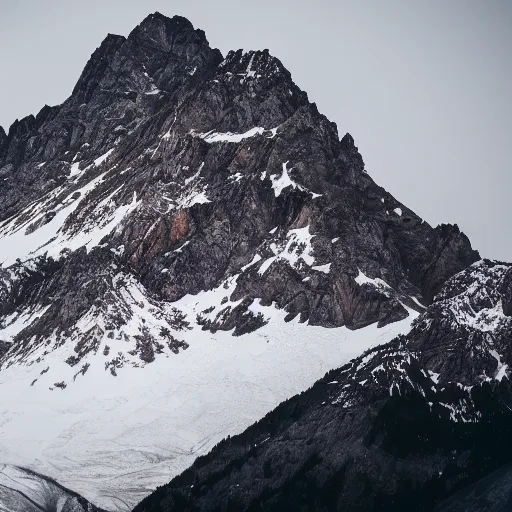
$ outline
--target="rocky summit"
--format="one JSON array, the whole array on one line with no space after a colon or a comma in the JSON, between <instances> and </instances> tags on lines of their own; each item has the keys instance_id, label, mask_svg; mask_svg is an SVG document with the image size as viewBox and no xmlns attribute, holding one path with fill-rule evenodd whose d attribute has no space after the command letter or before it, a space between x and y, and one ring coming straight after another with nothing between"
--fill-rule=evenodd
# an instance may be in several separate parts
<instances>
[{"instance_id":1,"label":"rocky summit","mask_svg":"<svg viewBox=\"0 0 512 512\"><path fill-rule=\"evenodd\" d=\"M92 55L68 100L14 123L7 132L0 128L0 395L2 405L0 455L5 475L29 472L46 489L55 480L83 496L64 490L82 507L99 506L108 511L129 510L157 487L174 480L138 505L140 510L283 510L295 507L304 510L379 510L420 500L425 510L510 461L498 445L507 432L512 299L510 266L483 260L455 224L432 227L372 180L350 133L343 134L311 103L280 61L267 51L231 51L224 57L186 18L149 15L126 37L109 34ZM8 491L3 506L17 487L2 483Z\"/></svg>"}]
</instances>

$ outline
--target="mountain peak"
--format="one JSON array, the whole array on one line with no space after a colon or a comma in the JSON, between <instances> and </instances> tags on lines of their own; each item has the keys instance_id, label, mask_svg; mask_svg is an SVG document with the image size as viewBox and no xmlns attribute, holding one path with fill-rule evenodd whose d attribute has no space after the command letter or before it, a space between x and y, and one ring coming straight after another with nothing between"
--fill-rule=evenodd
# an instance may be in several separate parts
<instances>
[{"instance_id":1,"label":"mountain peak","mask_svg":"<svg viewBox=\"0 0 512 512\"><path fill-rule=\"evenodd\" d=\"M170 18L158 12L156 12L146 17L129 35L128 39L154 47L164 51L172 51L175 45L180 44L188 44L193 43L208 47L209 45L205 35L204 31L194 28L193 24L186 18L181 16L176 15Z\"/></svg>"},{"instance_id":2,"label":"mountain peak","mask_svg":"<svg viewBox=\"0 0 512 512\"><path fill-rule=\"evenodd\" d=\"M170 27L172 26L176 29L185 29L194 30L193 24L185 17L179 15L175 15L171 17L166 16L156 10L155 12L147 16L139 25L151 25L155 23L163 23Z\"/></svg>"},{"instance_id":3,"label":"mountain peak","mask_svg":"<svg viewBox=\"0 0 512 512\"><path fill-rule=\"evenodd\" d=\"M343 137L341 140L341 142L344 146L349 147L355 147L355 143L353 138L351 134L347 132Z\"/></svg>"},{"instance_id":4,"label":"mountain peak","mask_svg":"<svg viewBox=\"0 0 512 512\"><path fill-rule=\"evenodd\" d=\"M267 78L280 73L284 74L286 77L291 78L291 75L278 58L271 55L268 49L260 50L252 50L246 51L241 49L234 51L230 51L219 67L225 68L236 74L240 74L245 73L248 78L263 76Z\"/></svg>"},{"instance_id":5,"label":"mountain peak","mask_svg":"<svg viewBox=\"0 0 512 512\"><path fill-rule=\"evenodd\" d=\"M93 53L90 58L74 88L72 95L80 97L79 102L87 102L90 98L100 81L114 56L127 39L123 36L112 34L108 34L101 44Z\"/></svg>"}]
</instances>

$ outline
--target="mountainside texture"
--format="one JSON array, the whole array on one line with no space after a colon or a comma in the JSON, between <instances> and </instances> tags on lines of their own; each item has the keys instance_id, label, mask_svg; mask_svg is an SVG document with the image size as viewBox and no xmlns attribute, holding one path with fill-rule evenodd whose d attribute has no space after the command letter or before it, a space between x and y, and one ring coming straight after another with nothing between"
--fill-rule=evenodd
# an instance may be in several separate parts
<instances>
[{"instance_id":1,"label":"mountainside texture","mask_svg":"<svg viewBox=\"0 0 512 512\"><path fill-rule=\"evenodd\" d=\"M350 134L339 136L336 125L319 112L276 57L266 51L232 51L225 56L209 46L204 33L182 17L167 18L155 12L126 37L108 35L89 60L70 97L61 106L47 107L0 132L0 399L5 412L0 413L0 460L46 473L107 510L128 510L157 486L170 480L227 435L238 434L283 401L306 389L325 374L367 350L407 333L422 312L406 344L424 357L432 352L432 372L441 364L450 365L455 381L469 387L484 369L491 380L507 336L478 359L462 358L468 336L449 338L453 357L432 349L433 338L422 319L452 314L452 292L476 294L483 308L504 298L495 320L478 316L475 321L490 326L470 340L480 348L512 311L511 277L500 279L504 266L478 262L480 256L456 225L432 227L372 180ZM487 288L467 270L491 275L502 288ZM365 430L372 424L359 417L350 419ZM359 406L380 409L378 398ZM260 499L257 488L243 504ZM368 397L384 392L368 385ZM473 304L459 313L472 316Z\"/></svg>"}]
</instances>

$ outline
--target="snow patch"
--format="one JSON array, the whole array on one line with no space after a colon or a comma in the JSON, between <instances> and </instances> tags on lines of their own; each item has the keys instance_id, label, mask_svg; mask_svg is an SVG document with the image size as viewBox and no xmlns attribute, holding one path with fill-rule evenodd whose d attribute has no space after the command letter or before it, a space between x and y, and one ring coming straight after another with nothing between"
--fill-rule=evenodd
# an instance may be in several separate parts
<instances>
[{"instance_id":1,"label":"snow patch","mask_svg":"<svg viewBox=\"0 0 512 512\"><path fill-rule=\"evenodd\" d=\"M275 197L279 197L283 190L289 187L303 191L308 193L312 195L313 199L321 196L321 194L317 194L309 190L291 179L289 175L289 170L292 170L287 168L289 161L282 163L282 174L278 179L277 175L271 175L270 178L272 182L272 188L274 189Z\"/></svg>"},{"instance_id":2,"label":"snow patch","mask_svg":"<svg viewBox=\"0 0 512 512\"><path fill-rule=\"evenodd\" d=\"M424 309L426 309L426 306L425 306L419 302L419 301L416 297L412 296L409 297L421 308Z\"/></svg>"},{"instance_id":3,"label":"snow patch","mask_svg":"<svg viewBox=\"0 0 512 512\"><path fill-rule=\"evenodd\" d=\"M223 133L212 130L205 133L199 133L194 130L190 130L189 134L202 139L209 143L227 142L230 143L238 143L245 139L264 134L266 132L271 132L272 136L267 138L274 138L277 132L277 127L269 130L261 127L255 127L244 133L235 133L229 132Z\"/></svg>"},{"instance_id":4,"label":"snow patch","mask_svg":"<svg viewBox=\"0 0 512 512\"><path fill-rule=\"evenodd\" d=\"M313 249L311 243L312 238L316 235L309 234L309 224L305 227L291 230L287 233L287 242L284 248L280 248L276 243L272 243L270 247L274 255L263 262L258 271L260 275L264 274L275 260L279 259L288 261L292 267L295 267L301 259L309 266L313 265L314 259L312 255Z\"/></svg>"},{"instance_id":5,"label":"snow patch","mask_svg":"<svg viewBox=\"0 0 512 512\"><path fill-rule=\"evenodd\" d=\"M310 267L314 270L325 273L326 274L330 273L331 263L326 264L317 266L315 266Z\"/></svg>"},{"instance_id":6,"label":"snow patch","mask_svg":"<svg viewBox=\"0 0 512 512\"><path fill-rule=\"evenodd\" d=\"M301 190L305 189L291 179L288 173L287 164L289 163L288 161L282 164L282 175L278 178L274 175L270 176L272 183L272 188L274 189L275 197L279 197L282 191L287 187L298 188Z\"/></svg>"},{"instance_id":7,"label":"snow patch","mask_svg":"<svg viewBox=\"0 0 512 512\"><path fill-rule=\"evenodd\" d=\"M260 255L258 254L256 254L251 262L241 268L241 272L243 272L260 261L262 259Z\"/></svg>"},{"instance_id":8,"label":"snow patch","mask_svg":"<svg viewBox=\"0 0 512 512\"><path fill-rule=\"evenodd\" d=\"M493 349L492 349L488 352L496 359L497 363L497 368L495 376L495 380L501 381L503 378L507 376L507 371L508 365L504 363L502 363L501 358L501 356Z\"/></svg>"},{"instance_id":9,"label":"snow patch","mask_svg":"<svg viewBox=\"0 0 512 512\"><path fill-rule=\"evenodd\" d=\"M69 177L72 178L73 178L83 173L84 172L79 169L80 162L76 162L72 164L70 171Z\"/></svg>"},{"instance_id":10,"label":"snow patch","mask_svg":"<svg viewBox=\"0 0 512 512\"><path fill-rule=\"evenodd\" d=\"M114 150L114 148L111 149L101 156L94 160L94 165L97 167L99 167L110 155Z\"/></svg>"},{"instance_id":11,"label":"snow patch","mask_svg":"<svg viewBox=\"0 0 512 512\"><path fill-rule=\"evenodd\" d=\"M369 284L377 288L385 294L388 294L392 287L387 284L386 282L379 278L371 278L367 276L358 268L359 275L355 279L356 283L361 286L365 284Z\"/></svg>"},{"instance_id":12,"label":"snow patch","mask_svg":"<svg viewBox=\"0 0 512 512\"><path fill-rule=\"evenodd\" d=\"M43 315L50 306L48 306L38 308L34 310L34 309L25 310L21 312L16 312L6 317L0 325L0 339L9 342L13 342L15 336Z\"/></svg>"}]
</instances>

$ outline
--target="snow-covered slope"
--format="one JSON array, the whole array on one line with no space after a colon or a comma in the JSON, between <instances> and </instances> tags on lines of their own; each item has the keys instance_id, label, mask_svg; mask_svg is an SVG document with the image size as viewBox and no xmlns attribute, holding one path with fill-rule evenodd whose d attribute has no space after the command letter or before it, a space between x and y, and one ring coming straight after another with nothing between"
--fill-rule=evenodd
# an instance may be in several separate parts
<instances>
[{"instance_id":1,"label":"snow-covered slope","mask_svg":"<svg viewBox=\"0 0 512 512\"><path fill-rule=\"evenodd\" d=\"M115 354L118 342L104 337L97 354L88 356L89 370L74 381L71 389L58 389L55 380L68 381L77 371L64 362L73 353L72 346L65 344L39 361L27 366L14 365L0 372L0 386L3 411L2 415L0 457L5 462L25 465L57 479L94 503L109 510L128 510L153 489L188 467L198 455L205 453L224 437L238 433L288 398L310 386L327 371L339 366L369 347L389 341L398 334L407 332L416 313L412 309L409 318L379 329L375 325L353 332L345 328L328 329L300 324L297 319L285 323L286 312L257 304L253 306L269 323L252 333L236 337L230 332L202 330L195 320L198 313L219 305L234 287L233 281L230 289L220 288L193 296L186 296L172 306L184 313L192 328L180 332L180 336L190 347L177 355L169 351L147 366L119 371L115 379L103 366L105 345L109 344ZM146 308L147 325L154 320Z\"/></svg>"}]
</instances>

